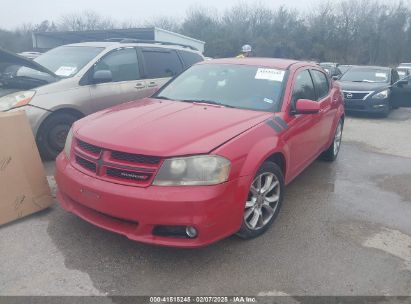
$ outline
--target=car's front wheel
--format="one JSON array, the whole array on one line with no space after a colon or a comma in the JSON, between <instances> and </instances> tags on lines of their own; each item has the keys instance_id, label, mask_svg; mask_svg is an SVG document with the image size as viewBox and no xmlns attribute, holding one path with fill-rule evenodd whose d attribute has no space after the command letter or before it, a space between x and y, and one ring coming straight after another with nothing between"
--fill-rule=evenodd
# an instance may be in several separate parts
<instances>
[{"instance_id":1,"label":"car's front wheel","mask_svg":"<svg viewBox=\"0 0 411 304\"><path fill-rule=\"evenodd\" d=\"M250 187L249 193L245 205L243 217L243 222L240 230L237 235L245 239L250 239L261 235L270 227L276 218L279 212L283 198L284 186L284 179L282 171L278 165L274 162L266 161L259 169Z\"/></svg>"},{"instance_id":2,"label":"car's front wheel","mask_svg":"<svg viewBox=\"0 0 411 304\"><path fill-rule=\"evenodd\" d=\"M69 113L54 113L43 122L38 131L36 138L37 145L41 156L44 160L54 160L57 156L64 148L66 138L72 124L79 118Z\"/></svg>"}]
</instances>

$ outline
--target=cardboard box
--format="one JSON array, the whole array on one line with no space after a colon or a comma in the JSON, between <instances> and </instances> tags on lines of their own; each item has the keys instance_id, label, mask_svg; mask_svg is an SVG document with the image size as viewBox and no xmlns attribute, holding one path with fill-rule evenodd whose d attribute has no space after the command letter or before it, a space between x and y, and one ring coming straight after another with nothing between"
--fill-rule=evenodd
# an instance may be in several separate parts
<instances>
[{"instance_id":1,"label":"cardboard box","mask_svg":"<svg viewBox=\"0 0 411 304\"><path fill-rule=\"evenodd\" d=\"M53 202L43 166L35 142L34 137L27 118L24 111L7 113L0 113L0 225L10 222L46 208L50 206Z\"/></svg>"}]
</instances>

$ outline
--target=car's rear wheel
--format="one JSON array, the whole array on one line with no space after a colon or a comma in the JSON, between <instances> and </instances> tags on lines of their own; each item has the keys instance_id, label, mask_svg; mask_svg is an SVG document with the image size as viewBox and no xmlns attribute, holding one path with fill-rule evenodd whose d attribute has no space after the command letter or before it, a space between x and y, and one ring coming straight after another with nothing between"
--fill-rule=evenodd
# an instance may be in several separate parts
<instances>
[{"instance_id":1,"label":"car's rear wheel","mask_svg":"<svg viewBox=\"0 0 411 304\"><path fill-rule=\"evenodd\" d=\"M343 126L343 120L340 119L335 132L333 141L330 146L326 151L322 153L321 158L328 161L334 161L337 157L339 153L341 145L342 140Z\"/></svg>"},{"instance_id":2,"label":"car's rear wheel","mask_svg":"<svg viewBox=\"0 0 411 304\"><path fill-rule=\"evenodd\" d=\"M284 188L284 179L282 171L276 163L267 161L260 167L250 187L249 193L245 205L243 217L243 222L240 230L237 235L245 239L250 239L261 235L270 227L278 215L282 203Z\"/></svg>"},{"instance_id":3,"label":"car's rear wheel","mask_svg":"<svg viewBox=\"0 0 411 304\"><path fill-rule=\"evenodd\" d=\"M44 160L54 160L58 155L64 148L66 138L69 131L72 125L79 117L69 113L55 113L46 119L41 125L38 131L36 138L37 145L41 156Z\"/></svg>"}]
</instances>

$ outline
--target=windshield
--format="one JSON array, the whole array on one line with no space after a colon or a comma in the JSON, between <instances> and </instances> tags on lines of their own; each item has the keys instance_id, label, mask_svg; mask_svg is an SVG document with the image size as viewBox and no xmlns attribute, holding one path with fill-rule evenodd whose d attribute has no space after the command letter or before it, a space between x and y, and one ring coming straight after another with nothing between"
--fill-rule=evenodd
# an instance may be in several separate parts
<instances>
[{"instance_id":1,"label":"windshield","mask_svg":"<svg viewBox=\"0 0 411 304\"><path fill-rule=\"evenodd\" d=\"M242 65L231 65L201 64L192 67L179 76L154 97L175 100L190 102L199 102L223 105L229 107L265 111L279 111L281 103L281 96L285 71L281 70Z\"/></svg>"},{"instance_id":2,"label":"windshield","mask_svg":"<svg viewBox=\"0 0 411 304\"><path fill-rule=\"evenodd\" d=\"M389 70L383 69L371 69L357 68L353 68L349 70L341 77L340 81L360 82L377 83L388 83L390 80L390 75Z\"/></svg>"},{"instance_id":3,"label":"windshield","mask_svg":"<svg viewBox=\"0 0 411 304\"><path fill-rule=\"evenodd\" d=\"M103 50L103 48L94 47L78 46L62 46L51 50L33 60L40 64L58 76L65 78L72 77Z\"/></svg>"}]
</instances>

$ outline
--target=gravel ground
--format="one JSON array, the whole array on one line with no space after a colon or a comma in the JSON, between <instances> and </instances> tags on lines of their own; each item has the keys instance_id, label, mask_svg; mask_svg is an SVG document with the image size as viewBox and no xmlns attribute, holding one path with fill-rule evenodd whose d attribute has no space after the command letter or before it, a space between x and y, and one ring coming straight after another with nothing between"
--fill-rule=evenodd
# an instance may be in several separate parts
<instances>
[{"instance_id":1,"label":"gravel ground","mask_svg":"<svg viewBox=\"0 0 411 304\"><path fill-rule=\"evenodd\" d=\"M362 117L346 117L344 141L339 159L333 164L317 161L288 187L283 208L274 226L262 237L247 242L231 237L203 249L187 250L149 246L130 241L124 237L99 229L64 211L56 204L50 209L0 228L0 295L232 295L237 294L252 295L411 295L411 139L411 109L398 109L387 120ZM45 163L47 174L52 175L54 163Z\"/></svg>"}]
</instances>

